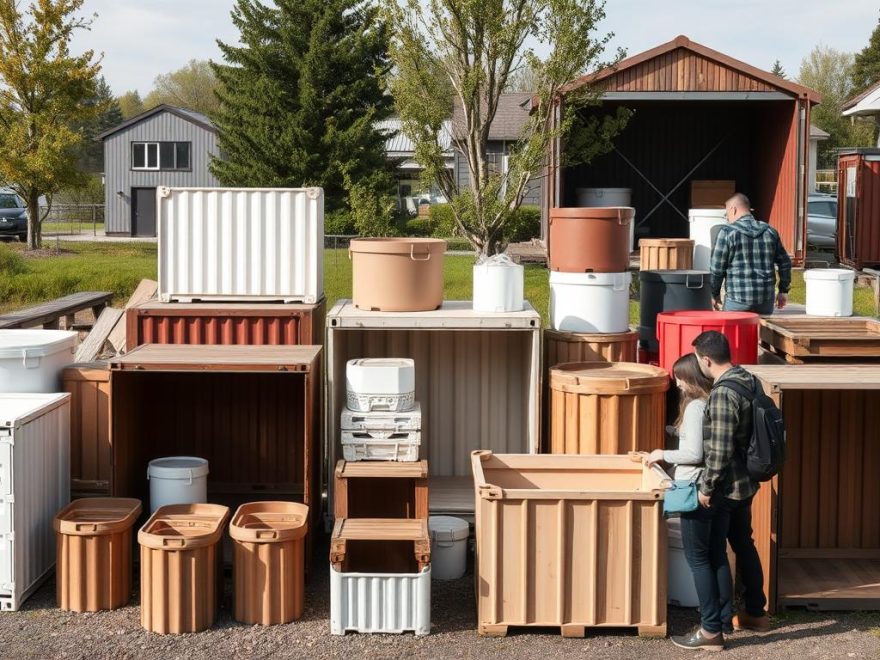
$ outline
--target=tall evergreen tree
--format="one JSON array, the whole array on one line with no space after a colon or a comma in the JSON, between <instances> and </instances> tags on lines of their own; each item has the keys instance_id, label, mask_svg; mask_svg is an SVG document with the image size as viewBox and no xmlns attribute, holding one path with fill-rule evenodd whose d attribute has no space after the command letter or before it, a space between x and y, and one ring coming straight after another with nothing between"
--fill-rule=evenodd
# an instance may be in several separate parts
<instances>
[{"instance_id":1,"label":"tall evergreen tree","mask_svg":"<svg viewBox=\"0 0 880 660\"><path fill-rule=\"evenodd\" d=\"M852 71L852 84L857 93L863 91L880 80L880 18L874 30L866 47L855 55Z\"/></svg>"},{"instance_id":2,"label":"tall evergreen tree","mask_svg":"<svg viewBox=\"0 0 880 660\"><path fill-rule=\"evenodd\" d=\"M240 45L219 43L225 63L213 65L219 84L220 108L216 116L220 154L211 164L212 172L226 185L257 186L323 186L330 210L343 205L345 179L356 184L373 178L374 173L387 167L384 151L385 137L373 127L375 122L391 115L392 100L383 83L389 69L387 29L375 5L355 0L277 0L270 6L256 0L238 0L231 17L240 34Z\"/></svg>"},{"instance_id":3,"label":"tall evergreen tree","mask_svg":"<svg viewBox=\"0 0 880 660\"><path fill-rule=\"evenodd\" d=\"M780 61L781 60L776 59L773 64L770 72L775 75L781 78L785 79L786 75L785 71Z\"/></svg>"},{"instance_id":4,"label":"tall evergreen tree","mask_svg":"<svg viewBox=\"0 0 880 660\"><path fill-rule=\"evenodd\" d=\"M95 96L87 104L95 107L96 113L92 118L81 126L83 137L83 141L80 148L79 166L84 172L95 173L103 171L103 143L94 139L99 134L105 130L121 123L123 118L119 103L113 94L109 85L102 75L97 81Z\"/></svg>"}]
</instances>

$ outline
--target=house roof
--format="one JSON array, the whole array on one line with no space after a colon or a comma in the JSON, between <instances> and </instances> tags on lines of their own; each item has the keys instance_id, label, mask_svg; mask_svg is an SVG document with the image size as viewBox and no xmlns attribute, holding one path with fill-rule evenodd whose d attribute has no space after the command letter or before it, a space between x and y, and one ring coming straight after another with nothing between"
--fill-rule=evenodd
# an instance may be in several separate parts
<instances>
[{"instance_id":1,"label":"house roof","mask_svg":"<svg viewBox=\"0 0 880 660\"><path fill-rule=\"evenodd\" d=\"M830 138L830 134L821 129L816 126L811 124L810 127L810 139L823 140Z\"/></svg>"},{"instance_id":2,"label":"house roof","mask_svg":"<svg viewBox=\"0 0 880 660\"><path fill-rule=\"evenodd\" d=\"M845 102L842 107L842 115L847 116L872 115L880 115L880 79L875 84L869 87L861 93Z\"/></svg>"},{"instance_id":3,"label":"house roof","mask_svg":"<svg viewBox=\"0 0 880 660\"><path fill-rule=\"evenodd\" d=\"M194 111L165 104L161 104L108 129L96 136L95 140L103 140L114 134L125 130L134 125L163 112L168 112L203 128L208 131L216 133L216 128L208 117L200 113Z\"/></svg>"},{"instance_id":4,"label":"house roof","mask_svg":"<svg viewBox=\"0 0 880 660\"><path fill-rule=\"evenodd\" d=\"M633 56L624 59L615 66L605 68L599 71L585 75L573 81L563 89L563 94L586 84L595 84L610 79L651 60L661 57L678 49L684 49L714 63L762 83L767 86L790 95L807 98L814 103L819 103L822 99L816 91L792 82L736 59L691 40L687 36L681 35L672 40Z\"/></svg>"},{"instance_id":5,"label":"house roof","mask_svg":"<svg viewBox=\"0 0 880 660\"><path fill-rule=\"evenodd\" d=\"M395 116L375 123L375 128L386 135L385 151L387 155L392 157L396 156L401 157L412 156L415 152L415 143L401 131L401 120ZM444 153L451 153L451 120L444 120L439 136L440 146Z\"/></svg>"},{"instance_id":6,"label":"house roof","mask_svg":"<svg viewBox=\"0 0 880 660\"><path fill-rule=\"evenodd\" d=\"M499 98L495 116L489 130L489 140L517 140L521 135L521 131L529 116L530 111L531 93L503 93ZM456 134L460 135L464 132L465 124L461 104L457 102L454 105L452 123Z\"/></svg>"}]
</instances>

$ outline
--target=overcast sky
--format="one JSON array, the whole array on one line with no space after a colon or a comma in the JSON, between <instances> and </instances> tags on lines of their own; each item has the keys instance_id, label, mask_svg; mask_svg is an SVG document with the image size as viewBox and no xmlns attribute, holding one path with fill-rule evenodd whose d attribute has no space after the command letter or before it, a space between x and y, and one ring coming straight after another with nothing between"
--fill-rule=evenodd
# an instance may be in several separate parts
<instances>
[{"instance_id":1,"label":"overcast sky","mask_svg":"<svg viewBox=\"0 0 880 660\"><path fill-rule=\"evenodd\" d=\"M790 77L796 76L801 60L818 43L852 53L863 48L877 23L879 3L875 0L609 0L606 9L608 16L601 29L615 33L614 47L621 46L632 55L684 34L696 41L763 69L769 69L775 59L779 59ZM155 76L179 68L191 59L218 59L217 38L235 43L237 34L229 15L235 0L86 0L84 10L98 14L91 31L78 36L75 45L104 53L103 72L116 95L133 88L147 94Z\"/></svg>"}]
</instances>

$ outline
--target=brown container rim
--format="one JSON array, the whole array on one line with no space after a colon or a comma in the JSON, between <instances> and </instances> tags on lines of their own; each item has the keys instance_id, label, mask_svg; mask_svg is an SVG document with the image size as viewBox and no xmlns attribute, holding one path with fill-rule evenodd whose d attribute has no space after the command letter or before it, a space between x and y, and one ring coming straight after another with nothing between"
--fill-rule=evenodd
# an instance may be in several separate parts
<instances>
[{"instance_id":1,"label":"brown container rim","mask_svg":"<svg viewBox=\"0 0 880 660\"><path fill-rule=\"evenodd\" d=\"M187 550L209 546L220 540L229 516L229 508L221 505L199 503L201 504L179 504L162 506L154 512L138 533L138 541L140 545L153 549L172 551L179 550Z\"/></svg>"},{"instance_id":2,"label":"brown container rim","mask_svg":"<svg viewBox=\"0 0 880 660\"><path fill-rule=\"evenodd\" d=\"M631 394L665 392L669 387L669 377L667 372L663 369L649 365L626 362L611 363L605 362L575 362L556 365L550 369L550 388L559 391L586 394Z\"/></svg>"},{"instance_id":3,"label":"brown container rim","mask_svg":"<svg viewBox=\"0 0 880 660\"><path fill-rule=\"evenodd\" d=\"M79 375L85 375L90 372L98 372L102 375L109 372L109 360L95 360L95 361L75 363L65 366L63 370L63 377L75 377Z\"/></svg>"},{"instance_id":4,"label":"brown container rim","mask_svg":"<svg viewBox=\"0 0 880 660\"><path fill-rule=\"evenodd\" d=\"M360 238L350 240L349 252L380 254L422 255L426 252L431 253L445 252L447 243L444 239L424 238L388 237L390 238Z\"/></svg>"},{"instance_id":5,"label":"brown container rim","mask_svg":"<svg viewBox=\"0 0 880 660\"><path fill-rule=\"evenodd\" d=\"M56 532L70 536L86 536L107 535L122 532L133 526L142 510L142 504L140 500L132 498L93 497L80 499L72 502L60 510L53 520L53 527Z\"/></svg>"},{"instance_id":6,"label":"brown container rim","mask_svg":"<svg viewBox=\"0 0 880 660\"><path fill-rule=\"evenodd\" d=\"M319 364L322 347L318 345L261 345L257 346L235 345L145 344L132 350L125 355L117 357L110 361L110 371L201 372L206 371L223 372L310 372L315 370Z\"/></svg>"},{"instance_id":7,"label":"brown container rim","mask_svg":"<svg viewBox=\"0 0 880 660\"><path fill-rule=\"evenodd\" d=\"M544 331L545 336L553 338L555 340L563 340L573 342L586 342L593 343L598 342L611 343L630 340L638 337L638 331L632 329L625 332L615 333L579 333L562 331L545 328Z\"/></svg>"},{"instance_id":8,"label":"brown container rim","mask_svg":"<svg viewBox=\"0 0 880 660\"><path fill-rule=\"evenodd\" d=\"M679 238L643 238L639 240L639 247L682 247L693 246L695 245L695 241L691 239Z\"/></svg>"},{"instance_id":9,"label":"brown container rim","mask_svg":"<svg viewBox=\"0 0 880 660\"><path fill-rule=\"evenodd\" d=\"M278 501L263 501L243 504L236 511L231 520L229 529L231 538L237 541L248 543L271 543L295 540L305 537L308 527L309 507L302 503Z\"/></svg>"},{"instance_id":10,"label":"brown container rim","mask_svg":"<svg viewBox=\"0 0 880 660\"><path fill-rule=\"evenodd\" d=\"M551 218L567 219L618 220L625 224L633 219L635 214L635 209L632 207L556 207L550 209L549 214Z\"/></svg>"}]
</instances>

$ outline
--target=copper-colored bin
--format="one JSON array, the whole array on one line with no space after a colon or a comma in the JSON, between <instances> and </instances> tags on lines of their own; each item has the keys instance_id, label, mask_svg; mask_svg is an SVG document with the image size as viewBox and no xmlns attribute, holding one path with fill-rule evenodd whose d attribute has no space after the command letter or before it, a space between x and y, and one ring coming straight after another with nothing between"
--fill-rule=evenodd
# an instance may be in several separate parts
<instances>
[{"instance_id":1,"label":"copper-colored bin","mask_svg":"<svg viewBox=\"0 0 880 660\"><path fill-rule=\"evenodd\" d=\"M630 252L630 225L634 220L635 210L631 207L574 207L570 208L550 208L549 213L549 268L554 271L577 273L589 272L604 273L617 273L629 270Z\"/></svg>"},{"instance_id":2,"label":"copper-colored bin","mask_svg":"<svg viewBox=\"0 0 880 660\"><path fill-rule=\"evenodd\" d=\"M239 506L230 523L230 535L234 542L234 577L235 619L243 623L267 625L288 623L300 618L303 612L304 590L304 540L308 527L308 505L290 502L255 502Z\"/></svg>"},{"instance_id":3,"label":"copper-colored bin","mask_svg":"<svg viewBox=\"0 0 880 660\"><path fill-rule=\"evenodd\" d=\"M643 239L639 240L640 264L640 270L691 270L693 266L693 257L695 242L689 239L679 239L659 238L657 239Z\"/></svg>"},{"instance_id":4,"label":"copper-colored bin","mask_svg":"<svg viewBox=\"0 0 880 660\"><path fill-rule=\"evenodd\" d=\"M60 510L53 521L57 545L56 590L59 608L76 612L93 612L120 608L130 600L132 589L132 529L141 511L141 503L138 499L97 497L77 500Z\"/></svg>"},{"instance_id":5,"label":"copper-colored bin","mask_svg":"<svg viewBox=\"0 0 880 660\"><path fill-rule=\"evenodd\" d=\"M213 504L181 504L163 506L156 510L137 535L141 550L141 624L145 629L159 634L199 632L210 627L214 622L222 591L222 547L220 543L229 514L229 507Z\"/></svg>"}]
</instances>

